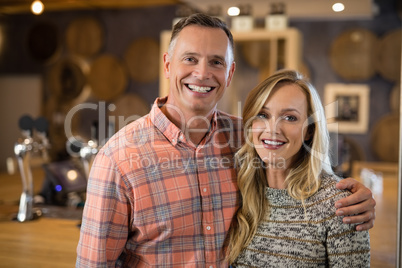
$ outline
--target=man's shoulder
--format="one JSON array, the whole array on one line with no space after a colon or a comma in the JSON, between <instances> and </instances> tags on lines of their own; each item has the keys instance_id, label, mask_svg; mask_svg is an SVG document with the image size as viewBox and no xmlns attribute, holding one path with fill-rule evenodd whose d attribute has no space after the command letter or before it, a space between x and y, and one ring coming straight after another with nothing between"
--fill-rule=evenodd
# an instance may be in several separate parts
<instances>
[{"instance_id":1,"label":"man's shoulder","mask_svg":"<svg viewBox=\"0 0 402 268\"><path fill-rule=\"evenodd\" d=\"M107 142L104 146L104 148L115 148L124 149L124 147L135 144L139 144L145 138L150 135L150 131L152 131L153 127L151 120L149 118L149 114L139 118L134 121L128 123L120 128Z\"/></svg>"},{"instance_id":2,"label":"man's shoulder","mask_svg":"<svg viewBox=\"0 0 402 268\"><path fill-rule=\"evenodd\" d=\"M149 114L147 114L143 116L136 119L136 120L124 124L120 126L119 125L119 129L112 137L112 138L116 138L120 136L124 136L129 134L130 133L142 130L143 128L150 127L152 123L149 119Z\"/></svg>"}]
</instances>

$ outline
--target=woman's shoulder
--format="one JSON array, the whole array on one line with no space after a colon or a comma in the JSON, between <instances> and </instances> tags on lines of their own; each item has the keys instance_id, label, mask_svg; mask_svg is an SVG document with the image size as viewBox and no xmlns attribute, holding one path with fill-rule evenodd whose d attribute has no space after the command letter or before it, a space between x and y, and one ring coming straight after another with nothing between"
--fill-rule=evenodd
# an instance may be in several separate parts
<instances>
[{"instance_id":1,"label":"woman's shoulder","mask_svg":"<svg viewBox=\"0 0 402 268\"><path fill-rule=\"evenodd\" d=\"M331 199L336 201L345 197L350 196L351 192L347 190L341 190L337 188L336 189L336 184L343 179L334 174L328 175L326 174L321 176L321 183L320 187L318 191L315 195L314 197L317 199L323 200L327 200Z\"/></svg>"}]
</instances>

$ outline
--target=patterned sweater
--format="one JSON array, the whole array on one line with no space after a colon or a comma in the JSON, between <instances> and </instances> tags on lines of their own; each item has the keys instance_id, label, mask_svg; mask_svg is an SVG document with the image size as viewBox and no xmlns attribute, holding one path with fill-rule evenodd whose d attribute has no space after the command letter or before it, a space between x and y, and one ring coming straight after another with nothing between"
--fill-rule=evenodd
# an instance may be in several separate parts
<instances>
[{"instance_id":1,"label":"patterned sweater","mask_svg":"<svg viewBox=\"0 0 402 268\"><path fill-rule=\"evenodd\" d=\"M351 194L347 191L338 190L335 186L337 179L333 177L323 177L319 191L306 200L306 214L301 201L289 197L287 190L266 188L266 197L269 202L269 208L252 241L241 253L232 267L351 267L370 267L370 244L368 231L355 231L355 225L342 223L342 218L335 215L334 203L338 200Z\"/></svg>"}]
</instances>

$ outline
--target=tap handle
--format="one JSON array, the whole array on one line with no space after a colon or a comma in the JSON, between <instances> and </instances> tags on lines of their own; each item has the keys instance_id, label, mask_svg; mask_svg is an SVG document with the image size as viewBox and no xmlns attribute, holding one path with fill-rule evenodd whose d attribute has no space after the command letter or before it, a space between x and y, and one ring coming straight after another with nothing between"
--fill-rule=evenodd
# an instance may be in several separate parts
<instances>
[{"instance_id":1,"label":"tap handle","mask_svg":"<svg viewBox=\"0 0 402 268\"><path fill-rule=\"evenodd\" d=\"M49 156L47 151L50 147L50 146L48 138L48 122L46 118L42 117L38 117L34 122L34 126L36 130L37 137L41 140L41 144L39 146L40 152L41 150L42 157L45 162L49 162Z\"/></svg>"},{"instance_id":2,"label":"tap handle","mask_svg":"<svg viewBox=\"0 0 402 268\"><path fill-rule=\"evenodd\" d=\"M19 128L22 130L24 136L28 137L26 138L31 138L33 134L34 121L31 116L27 115L22 115L24 116L21 116L18 123L19 124Z\"/></svg>"},{"instance_id":3,"label":"tap handle","mask_svg":"<svg viewBox=\"0 0 402 268\"><path fill-rule=\"evenodd\" d=\"M42 117L38 117L34 122L35 129L39 132L42 133L44 133L45 136L47 136L48 128L48 122L46 118Z\"/></svg>"},{"instance_id":4,"label":"tap handle","mask_svg":"<svg viewBox=\"0 0 402 268\"><path fill-rule=\"evenodd\" d=\"M99 135L99 122L97 121L93 121L91 125L90 131L91 133L91 140L96 141L98 141Z\"/></svg>"}]
</instances>

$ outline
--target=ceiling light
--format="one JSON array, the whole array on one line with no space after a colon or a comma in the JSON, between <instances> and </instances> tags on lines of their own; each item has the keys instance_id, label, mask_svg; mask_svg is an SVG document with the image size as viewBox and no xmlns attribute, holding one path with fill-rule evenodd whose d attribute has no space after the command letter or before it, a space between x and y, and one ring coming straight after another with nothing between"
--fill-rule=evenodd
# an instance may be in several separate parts
<instances>
[{"instance_id":1,"label":"ceiling light","mask_svg":"<svg viewBox=\"0 0 402 268\"><path fill-rule=\"evenodd\" d=\"M31 5L31 9L32 13L36 15L40 15L43 11L44 10L44 6L42 2L38 0L34 1Z\"/></svg>"},{"instance_id":2,"label":"ceiling light","mask_svg":"<svg viewBox=\"0 0 402 268\"><path fill-rule=\"evenodd\" d=\"M227 12L229 16L238 16L240 13L240 9L237 7L230 7Z\"/></svg>"},{"instance_id":3,"label":"ceiling light","mask_svg":"<svg viewBox=\"0 0 402 268\"><path fill-rule=\"evenodd\" d=\"M335 3L332 7L333 11L336 12L340 12L344 10L345 8L344 4L340 3Z\"/></svg>"}]
</instances>

